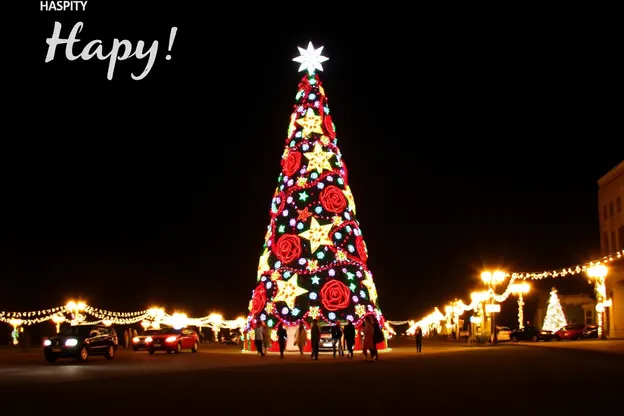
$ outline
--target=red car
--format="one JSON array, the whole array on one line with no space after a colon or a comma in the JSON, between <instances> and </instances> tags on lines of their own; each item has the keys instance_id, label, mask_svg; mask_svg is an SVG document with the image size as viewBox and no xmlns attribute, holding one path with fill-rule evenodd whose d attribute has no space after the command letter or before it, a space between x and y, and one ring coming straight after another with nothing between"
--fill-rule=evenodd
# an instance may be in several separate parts
<instances>
[{"instance_id":1,"label":"red car","mask_svg":"<svg viewBox=\"0 0 624 416\"><path fill-rule=\"evenodd\" d=\"M559 341L562 340L578 340L583 338L583 333L586 325L580 324L571 324L573 325L568 325L555 332L555 339Z\"/></svg>"},{"instance_id":2,"label":"red car","mask_svg":"<svg viewBox=\"0 0 624 416\"><path fill-rule=\"evenodd\" d=\"M185 328L181 329L164 328L154 332L145 338L144 342L150 355L154 354L157 351L165 351L168 353L179 353L185 349L189 349L194 353L198 352L200 342L197 333L190 329Z\"/></svg>"}]
</instances>

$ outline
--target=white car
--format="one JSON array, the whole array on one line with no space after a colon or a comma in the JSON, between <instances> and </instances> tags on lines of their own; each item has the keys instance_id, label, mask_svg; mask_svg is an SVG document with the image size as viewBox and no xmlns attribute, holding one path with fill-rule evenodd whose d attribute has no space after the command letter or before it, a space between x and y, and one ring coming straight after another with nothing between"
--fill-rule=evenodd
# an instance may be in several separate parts
<instances>
[{"instance_id":1,"label":"white car","mask_svg":"<svg viewBox=\"0 0 624 416\"><path fill-rule=\"evenodd\" d=\"M496 328L497 332L497 340L500 341L509 341L511 337L512 330L508 327L501 326L497 326Z\"/></svg>"}]
</instances>

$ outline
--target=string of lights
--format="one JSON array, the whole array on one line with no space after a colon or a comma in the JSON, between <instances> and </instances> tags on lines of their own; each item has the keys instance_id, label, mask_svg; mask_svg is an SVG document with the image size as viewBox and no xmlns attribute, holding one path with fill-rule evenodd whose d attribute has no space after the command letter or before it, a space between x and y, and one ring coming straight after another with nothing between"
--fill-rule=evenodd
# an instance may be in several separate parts
<instances>
[{"instance_id":1,"label":"string of lights","mask_svg":"<svg viewBox=\"0 0 624 416\"><path fill-rule=\"evenodd\" d=\"M455 300L444 307L446 314L442 314L438 308L418 321L410 321L410 326L407 331L408 334L413 335L419 326L425 334L431 328L441 328L441 322L447 322L446 326L451 322L456 322L463 312L478 309L487 301L492 300L497 303L501 303L507 300L510 295L519 291L526 293L526 290L520 290L515 282L518 280L541 280L547 278L554 278L587 273L595 266L603 265L618 261L624 258L624 250L622 250L593 261L557 270L537 272L523 272L503 273L501 277L509 279L507 286L501 294L496 294L491 286L487 291L479 292L473 292L471 295L471 303L467 305L461 300ZM603 299L597 306L597 311L609 304L608 300ZM604 292L602 288L604 283L596 282L597 291ZM606 297L603 293L602 299Z\"/></svg>"},{"instance_id":2,"label":"string of lights","mask_svg":"<svg viewBox=\"0 0 624 416\"><path fill-rule=\"evenodd\" d=\"M82 302L72 302L65 305L45 309L26 311L0 311L0 321L16 327L21 326L28 326L50 321L58 325L66 320L81 324L96 323L127 325L146 322L150 325L160 323L171 326L186 325L205 327L230 329L243 328L247 320L241 317L233 320L227 320L218 314L212 314L196 318L190 318L181 313L168 314L161 308L152 308L145 310L126 312L111 311L93 307ZM594 266L614 262L624 258L624 250L593 261L558 270L525 273L505 273L504 277L509 279L507 286L502 293L496 294L492 288L486 291L471 293L471 302L467 304L460 300L455 300L444 307L444 314L436 307L433 312L419 320L385 321L391 326L410 325L407 334L413 334L416 327L427 328L440 325L442 321L450 321L468 311L476 310L485 302L489 300L501 303L507 300L510 295L514 293L517 280L540 280L546 278L553 278L586 273ZM86 321L84 315L92 316L97 321Z\"/></svg>"},{"instance_id":3,"label":"string of lights","mask_svg":"<svg viewBox=\"0 0 624 416\"><path fill-rule=\"evenodd\" d=\"M591 267L597 264L606 264L620 260L624 257L624 249L613 254L612 254L590 262L558 270L527 273L512 273L511 275L516 278L525 280L527 279L538 280L550 277L563 277L569 275L574 275L586 272Z\"/></svg>"}]
</instances>

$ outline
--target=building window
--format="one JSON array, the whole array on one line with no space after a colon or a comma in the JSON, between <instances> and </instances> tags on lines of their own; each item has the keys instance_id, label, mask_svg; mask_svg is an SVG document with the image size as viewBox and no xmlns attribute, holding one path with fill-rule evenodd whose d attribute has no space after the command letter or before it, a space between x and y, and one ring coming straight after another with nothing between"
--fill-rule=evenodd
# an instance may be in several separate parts
<instances>
[{"instance_id":1,"label":"building window","mask_svg":"<svg viewBox=\"0 0 624 416\"><path fill-rule=\"evenodd\" d=\"M585 317L585 324L588 325L592 325L593 323L593 312L590 310L586 310Z\"/></svg>"},{"instance_id":2,"label":"building window","mask_svg":"<svg viewBox=\"0 0 624 416\"><path fill-rule=\"evenodd\" d=\"M624 226L620 226L618 231L619 235L619 247L620 249L624 249Z\"/></svg>"},{"instance_id":3,"label":"building window","mask_svg":"<svg viewBox=\"0 0 624 416\"><path fill-rule=\"evenodd\" d=\"M617 212L621 212L622 210L622 198L618 196L616 200Z\"/></svg>"},{"instance_id":4,"label":"building window","mask_svg":"<svg viewBox=\"0 0 624 416\"><path fill-rule=\"evenodd\" d=\"M609 204L609 213L610 217L613 217L614 213L614 204L612 200Z\"/></svg>"},{"instance_id":5,"label":"building window","mask_svg":"<svg viewBox=\"0 0 624 416\"><path fill-rule=\"evenodd\" d=\"M609 217L608 216L607 205L604 205L603 210L603 216L605 220Z\"/></svg>"},{"instance_id":6,"label":"building window","mask_svg":"<svg viewBox=\"0 0 624 416\"><path fill-rule=\"evenodd\" d=\"M611 232L611 247L612 251L615 251L619 249L617 249L616 238L616 234L615 232Z\"/></svg>"},{"instance_id":7,"label":"building window","mask_svg":"<svg viewBox=\"0 0 624 416\"><path fill-rule=\"evenodd\" d=\"M607 255L610 254L609 247L609 237L608 232L605 232L603 235L603 255Z\"/></svg>"}]
</instances>

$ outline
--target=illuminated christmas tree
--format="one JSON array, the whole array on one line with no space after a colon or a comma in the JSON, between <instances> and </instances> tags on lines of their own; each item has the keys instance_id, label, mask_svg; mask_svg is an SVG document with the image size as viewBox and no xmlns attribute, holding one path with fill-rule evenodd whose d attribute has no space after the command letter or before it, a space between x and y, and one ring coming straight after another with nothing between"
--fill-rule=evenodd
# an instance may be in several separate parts
<instances>
[{"instance_id":1,"label":"illuminated christmas tree","mask_svg":"<svg viewBox=\"0 0 624 416\"><path fill-rule=\"evenodd\" d=\"M352 321L356 326L368 315L374 315L383 327L385 323L377 302L377 293L372 275L367 266L367 248L357 219L355 202L348 183L347 170L337 143L335 128L322 84L316 71L322 69L321 63L328 59L320 54L323 48L314 49L311 42L307 49L299 48L301 55L293 60L301 64L299 71L307 71L300 82L288 130L277 187L273 196L263 252L258 265L257 282L249 306L248 329L256 326L257 320L265 322L270 329L280 322L289 327L297 326L302 320L308 323L315 318L321 323L329 323Z\"/></svg>"},{"instance_id":2,"label":"illuminated christmas tree","mask_svg":"<svg viewBox=\"0 0 624 416\"><path fill-rule=\"evenodd\" d=\"M563 312L561 304L557 295L557 292L555 288L553 288L550 293L550 297L543 325L543 330L547 330L555 332L567 325L567 321Z\"/></svg>"}]
</instances>

